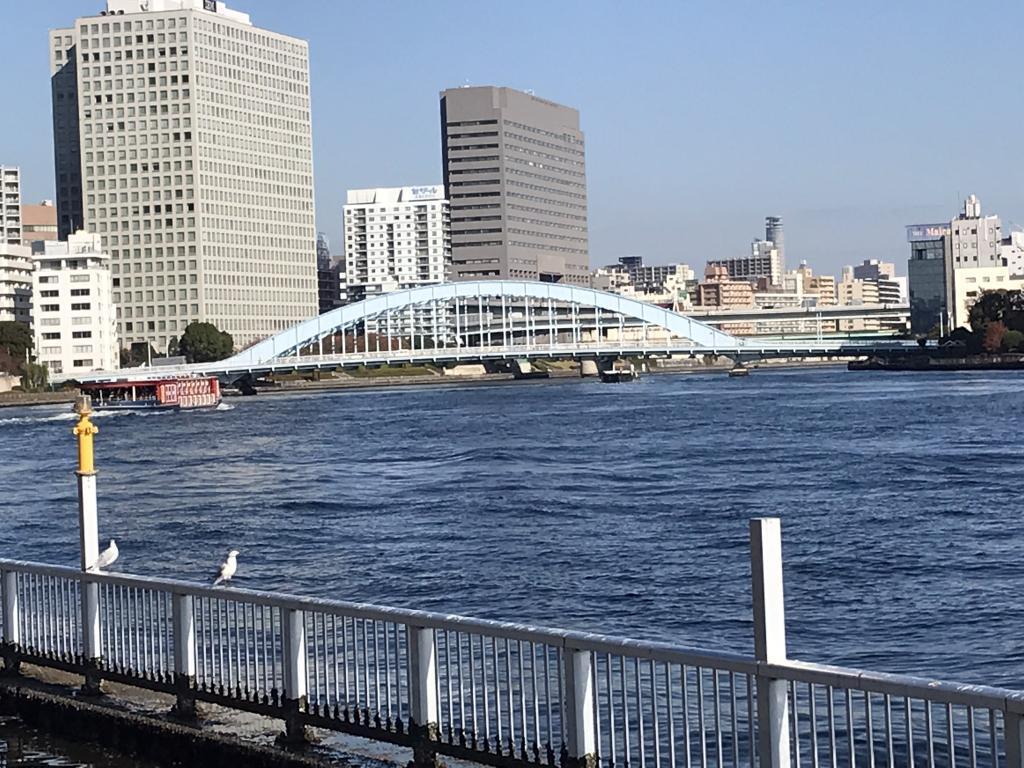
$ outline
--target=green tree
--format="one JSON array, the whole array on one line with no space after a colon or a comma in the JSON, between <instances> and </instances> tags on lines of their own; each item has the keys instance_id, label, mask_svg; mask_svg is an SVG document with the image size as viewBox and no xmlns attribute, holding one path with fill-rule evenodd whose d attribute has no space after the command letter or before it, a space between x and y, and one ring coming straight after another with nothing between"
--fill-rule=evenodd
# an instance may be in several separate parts
<instances>
[{"instance_id":1,"label":"green tree","mask_svg":"<svg viewBox=\"0 0 1024 768\"><path fill-rule=\"evenodd\" d=\"M32 352L33 340L31 329L26 325L18 322L7 321L0 323L0 348L5 349L10 356L20 362L25 360L26 351Z\"/></svg>"},{"instance_id":2,"label":"green tree","mask_svg":"<svg viewBox=\"0 0 1024 768\"><path fill-rule=\"evenodd\" d=\"M1005 351L1020 351L1024 345L1024 333L1016 330L1008 330L1003 337L1002 348Z\"/></svg>"},{"instance_id":3,"label":"green tree","mask_svg":"<svg viewBox=\"0 0 1024 768\"><path fill-rule=\"evenodd\" d=\"M148 342L133 342L129 348L122 348L120 351L120 361L121 367L137 367L148 363L159 355Z\"/></svg>"},{"instance_id":4,"label":"green tree","mask_svg":"<svg viewBox=\"0 0 1024 768\"><path fill-rule=\"evenodd\" d=\"M232 336L228 333L220 330L210 323L198 323L194 322L187 326L179 342L179 353L185 356L189 363L211 362L223 359L231 355L234 347Z\"/></svg>"},{"instance_id":5,"label":"green tree","mask_svg":"<svg viewBox=\"0 0 1024 768\"><path fill-rule=\"evenodd\" d=\"M995 290L983 292L971 308L969 316L971 328L975 333L984 334L988 325L995 322L1003 323L1007 329L1024 332L1024 292L1017 290Z\"/></svg>"},{"instance_id":6,"label":"green tree","mask_svg":"<svg viewBox=\"0 0 1024 768\"><path fill-rule=\"evenodd\" d=\"M23 363L22 368L21 385L24 392L37 392L45 390L48 385L48 370L46 366L33 363Z\"/></svg>"}]
</instances>

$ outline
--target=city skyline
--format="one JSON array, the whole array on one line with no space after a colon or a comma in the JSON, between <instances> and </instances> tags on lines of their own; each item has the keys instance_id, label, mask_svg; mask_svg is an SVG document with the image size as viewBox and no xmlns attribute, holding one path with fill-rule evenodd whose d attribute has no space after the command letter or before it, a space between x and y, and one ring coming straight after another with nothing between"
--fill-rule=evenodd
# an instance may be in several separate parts
<instances>
[{"instance_id":1,"label":"city skyline","mask_svg":"<svg viewBox=\"0 0 1024 768\"><path fill-rule=\"evenodd\" d=\"M670 5L649 6L637 14L606 4L568 4L549 10L551 28L565 31L560 67L550 66L550 40L533 40L526 20L509 10L495 9L496 20L487 24L453 8L433 19L425 8L410 6L396 22L393 12L309 2L288 8L260 0L236 4L258 25L310 40L318 228L341 243L341 209L347 189L442 181L437 102L440 90L469 83L522 88L579 110L587 138L591 269L635 252L651 263L682 261L694 264L742 255L768 215L780 215L787 224L787 265L808 261L819 271L837 273L842 265L873 257L905 264L904 224L943 219L972 191L1003 216L1008 231L1024 214L1024 191L1014 188L1012 170L1022 157L1013 127L1021 107L1006 99L1006 78L999 75L1012 65L1011 40L992 36L988 26L993 15L1009 23L1023 16L1021 8L989 4L948 24L940 7L917 4L861 10L714 8L687 16ZM23 199L54 198L46 32L75 16L99 12L101 2L66 0L48 5L22 5L12 15L12 56L24 66L8 88L21 120L0 125L1 162L22 167ZM993 110L937 108L931 94L961 92L970 85L973 102L985 101ZM452 18L460 19L459 55L438 52L437 43ZM621 56L606 56L610 42L631 39ZM354 28L364 30L337 47L337 33ZM983 139L986 157L969 150ZM952 45L961 56L938 56Z\"/></svg>"}]
</instances>

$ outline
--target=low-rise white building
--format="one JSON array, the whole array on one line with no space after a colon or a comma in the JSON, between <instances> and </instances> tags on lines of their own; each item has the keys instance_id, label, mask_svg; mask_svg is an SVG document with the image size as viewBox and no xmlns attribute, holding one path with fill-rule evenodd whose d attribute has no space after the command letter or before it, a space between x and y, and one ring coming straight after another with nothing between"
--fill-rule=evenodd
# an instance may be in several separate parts
<instances>
[{"instance_id":1,"label":"low-rise white building","mask_svg":"<svg viewBox=\"0 0 1024 768\"><path fill-rule=\"evenodd\" d=\"M1015 290L1024 288L1024 276L1012 276L1009 266L989 266L987 267L963 267L953 270L952 277L951 329L970 326L970 310L984 291Z\"/></svg>"},{"instance_id":2,"label":"low-rise white building","mask_svg":"<svg viewBox=\"0 0 1024 768\"><path fill-rule=\"evenodd\" d=\"M36 267L32 277L34 299L32 311L37 361L46 366L52 376L73 378L75 374L96 370L110 370L119 367L119 347L116 312L112 296L112 280L109 254L103 252L100 235L80 231L70 236L67 241L46 241L37 243L32 257Z\"/></svg>"},{"instance_id":3,"label":"low-rise white building","mask_svg":"<svg viewBox=\"0 0 1024 768\"><path fill-rule=\"evenodd\" d=\"M21 322L27 325L31 324L33 262L30 248L26 246L8 244L0 241L0 322Z\"/></svg>"}]
</instances>

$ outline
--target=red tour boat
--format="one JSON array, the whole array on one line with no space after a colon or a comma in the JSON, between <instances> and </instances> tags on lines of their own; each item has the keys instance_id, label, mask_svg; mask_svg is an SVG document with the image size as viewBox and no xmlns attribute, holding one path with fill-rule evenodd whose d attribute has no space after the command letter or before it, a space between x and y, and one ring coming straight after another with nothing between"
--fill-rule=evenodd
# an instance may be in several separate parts
<instances>
[{"instance_id":1,"label":"red tour boat","mask_svg":"<svg viewBox=\"0 0 1024 768\"><path fill-rule=\"evenodd\" d=\"M93 409L100 410L195 409L216 407L221 401L220 385L217 377L196 377L144 381L90 383L80 386L82 394L91 396Z\"/></svg>"}]
</instances>

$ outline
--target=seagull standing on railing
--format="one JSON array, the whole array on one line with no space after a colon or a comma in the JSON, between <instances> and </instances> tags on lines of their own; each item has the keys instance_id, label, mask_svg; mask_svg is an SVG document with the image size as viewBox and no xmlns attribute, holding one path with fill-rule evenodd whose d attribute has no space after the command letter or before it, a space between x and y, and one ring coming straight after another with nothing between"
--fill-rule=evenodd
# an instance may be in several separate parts
<instances>
[{"instance_id":1,"label":"seagull standing on railing","mask_svg":"<svg viewBox=\"0 0 1024 768\"><path fill-rule=\"evenodd\" d=\"M232 579L237 570L237 555L240 553L236 550L230 550L226 559L221 565L217 576L213 584L215 586Z\"/></svg>"},{"instance_id":2,"label":"seagull standing on railing","mask_svg":"<svg viewBox=\"0 0 1024 768\"><path fill-rule=\"evenodd\" d=\"M115 540L111 539L108 546L98 557L92 566L89 570L96 571L101 571L105 569L115 562L119 556L119 551Z\"/></svg>"}]
</instances>

